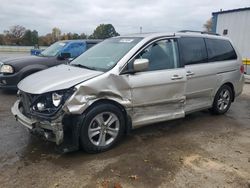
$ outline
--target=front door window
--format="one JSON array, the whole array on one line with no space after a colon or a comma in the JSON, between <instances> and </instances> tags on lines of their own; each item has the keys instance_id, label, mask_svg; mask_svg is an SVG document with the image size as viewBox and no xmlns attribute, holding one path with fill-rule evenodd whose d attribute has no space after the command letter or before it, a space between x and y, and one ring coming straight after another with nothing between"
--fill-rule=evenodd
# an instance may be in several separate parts
<instances>
[{"instance_id":1,"label":"front door window","mask_svg":"<svg viewBox=\"0 0 250 188\"><path fill-rule=\"evenodd\" d=\"M172 39L173 40L168 39L170 40L161 40L154 43L145 48L142 52L137 55L135 59L144 58L149 60L149 66L147 71L152 71L165 69L169 69L178 68L179 65L178 54L177 42Z\"/></svg>"}]
</instances>

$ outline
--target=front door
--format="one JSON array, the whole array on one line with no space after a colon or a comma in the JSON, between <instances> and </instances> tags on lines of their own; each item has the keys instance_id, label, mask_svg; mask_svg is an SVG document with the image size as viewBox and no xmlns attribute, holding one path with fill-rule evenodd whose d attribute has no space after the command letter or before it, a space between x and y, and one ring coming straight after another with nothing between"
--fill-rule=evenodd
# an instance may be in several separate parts
<instances>
[{"instance_id":1,"label":"front door","mask_svg":"<svg viewBox=\"0 0 250 188\"><path fill-rule=\"evenodd\" d=\"M186 82L186 73L184 68L179 65L177 42L175 39L162 39L151 43L138 53L134 59L145 58L149 60L149 66L147 70L142 72L138 72L134 74L129 75L129 83L131 88L132 96L133 110L133 114L132 121L134 126L138 126L177 118L184 117L185 92ZM133 64L133 60L129 63Z\"/></svg>"}]
</instances>

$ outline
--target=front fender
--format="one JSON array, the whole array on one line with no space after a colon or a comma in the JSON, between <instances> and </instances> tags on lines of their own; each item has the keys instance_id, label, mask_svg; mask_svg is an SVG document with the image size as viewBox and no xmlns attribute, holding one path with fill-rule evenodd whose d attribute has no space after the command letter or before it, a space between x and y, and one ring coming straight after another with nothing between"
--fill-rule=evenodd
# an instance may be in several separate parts
<instances>
[{"instance_id":1,"label":"front fender","mask_svg":"<svg viewBox=\"0 0 250 188\"><path fill-rule=\"evenodd\" d=\"M39 65L35 64L37 65L30 65L25 67L20 70L21 77L22 79L27 76L33 73L43 70L48 68L47 66L43 65Z\"/></svg>"},{"instance_id":2,"label":"front fender","mask_svg":"<svg viewBox=\"0 0 250 188\"><path fill-rule=\"evenodd\" d=\"M80 114L84 113L85 110L93 104L99 101L105 100L112 101L116 103L117 103L125 108L128 108L132 106L132 102L128 99L122 98L118 95L115 94L111 92L107 92L103 93L103 92L99 94L101 95L82 95L77 93L71 96L70 98L65 104L63 108L67 113L74 114Z\"/></svg>"}]
</instances>

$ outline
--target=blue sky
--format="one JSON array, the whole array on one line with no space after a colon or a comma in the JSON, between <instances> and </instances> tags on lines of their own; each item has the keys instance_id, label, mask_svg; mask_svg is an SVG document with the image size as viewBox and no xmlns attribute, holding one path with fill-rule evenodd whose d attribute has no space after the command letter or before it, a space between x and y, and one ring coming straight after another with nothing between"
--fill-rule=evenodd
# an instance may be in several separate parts
<instances>
[{"instance_id":1,"label":"blue sky","mask_svg":"<svg viewBox=\"0 0 250 188\"><path fill-rule=\"evenodd\" d=\"M114 25L118 33L123 34L134 33L138 33L141 25L144 32L152 32L175 31L184 29L201 30L204 23L211 17L211 13L215 11L246 7L250 7L250 0L208 0L204 1L190 0L153 0L118 0L114 1L100 0L27 0L1 0L0 13L0 33L14 25L21 25L29 29L36 29L39 33L41 35L51 32L53 27L57 27L61 29L62 33L71 32L91 34L96 27L97 26L102 23L110 23Z\"/></svg>"}]
</instances>

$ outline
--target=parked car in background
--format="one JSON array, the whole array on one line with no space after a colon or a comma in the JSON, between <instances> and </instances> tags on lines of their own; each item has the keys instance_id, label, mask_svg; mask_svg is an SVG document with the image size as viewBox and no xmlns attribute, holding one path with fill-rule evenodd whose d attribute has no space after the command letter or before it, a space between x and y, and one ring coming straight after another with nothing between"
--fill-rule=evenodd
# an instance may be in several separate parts
<instances>
[{"instance_id":1,"label":"parked car in background","mask_svg":"<svg viewBox=\"0 0 250 188\"><path fill-rule=\"evenodd\" d=\"M34 48L35 49L31 49L30 52L31 55L39 55L43 50L42 49Z\"/></svg>"},{"instance_id":2,"label":"parked car in background","mask_svg":"<svg viewBox=\"0 0 250 188\"><path fill-rule=\"evenodd\" d=\"M34 73L57 65L66 63L75 58L99 42L101 40L66 40L62 41L59 41L53 44L43 51L37 56L30 56L11 58L0 59L0 88L9 89L17 89L17 85L19 81L28 76Z\"/></svg>"},{"instance_id":3,"label":"parked car in background","mask_svg":"<svg viewBox=\"0 0 250 188\"><path fill-rule=\"evenodd\" d=\"M18 84L19 92L19 98L12 108L12 113L18 121L31 130L42 135L47 139L55 142L66 152L82 146L85 151L92 153L105 151L111 148L120 141L123 135L131 129L150 124L185 117L185 115L200 110L209 109L216 114L223 114L227 112L235 98L242 93L244 78L244 69L240 55L227 38L211 34L187 32L161 33L121 36L105 40L74 60L68 65L62 65L45 70L27 77Z\"/></svg>"}]
</instances>

